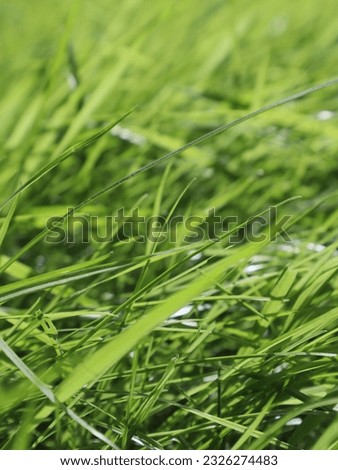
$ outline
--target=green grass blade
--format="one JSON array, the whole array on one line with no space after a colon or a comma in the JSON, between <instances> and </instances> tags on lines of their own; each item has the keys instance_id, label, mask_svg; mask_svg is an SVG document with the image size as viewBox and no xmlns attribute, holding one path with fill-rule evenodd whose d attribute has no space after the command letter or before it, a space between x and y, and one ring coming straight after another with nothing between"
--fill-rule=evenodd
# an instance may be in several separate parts
<instances>
[{"instance_id":1,"label":"green grass blade","mask_svg":"<svg viewBox=\"0 0 338 470\"><path fill-rule=\"evenodd\" d=\"M76 153L86 148L92 144L108 132L115 126L123 120L129 115L133 112L133 109L114 122L109 124L103 128L96 132L91 136L73 145L63 152L56 158L51 162L47 164L36 173L18 188L0 207L0 212L18 195L20 194L36 182L45 175Z\"/></svg>"}]
</instances>

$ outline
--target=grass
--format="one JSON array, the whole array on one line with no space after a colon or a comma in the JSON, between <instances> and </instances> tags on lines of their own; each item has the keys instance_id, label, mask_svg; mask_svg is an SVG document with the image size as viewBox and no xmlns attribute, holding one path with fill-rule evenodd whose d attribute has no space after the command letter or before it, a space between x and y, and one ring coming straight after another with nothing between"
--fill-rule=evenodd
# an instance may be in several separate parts
<instances>
[{"instance_id":1,"label":"grass","mask_svg":"<svg viewBox=\"0 0 338 470\"><path fill-rule=\"evenodd\" d=\"M338 383L337 378L338 330L337 127L338 83L334 66L338 58L335 1L327 1L324 8L313 0L296 6L290 1L236 1L178 2L139 0L113 1L5 2L0 0L1 62L0 133L0 324L0 442L3 449L338 449ZM213 215L232 218L223 231L209 223ZM93 231L87 239L81 239L81 230L89 222ZM139 216L152 223L141 224L137 235L134 230ZM54 243L59 234L67 234L68 239ZM263 219L266 223L259 233L255 229ZM174 218L190 222L173 224Z\"/></svg>"}]
</instances>

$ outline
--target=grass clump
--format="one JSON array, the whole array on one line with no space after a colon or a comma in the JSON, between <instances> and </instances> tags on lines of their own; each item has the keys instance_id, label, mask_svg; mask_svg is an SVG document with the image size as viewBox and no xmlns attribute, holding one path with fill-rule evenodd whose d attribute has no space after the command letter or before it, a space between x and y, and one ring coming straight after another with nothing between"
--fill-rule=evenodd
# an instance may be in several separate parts
<instances>
[{"instance_id":1,"label":"grass clump","mask_svg":"<svg viewBox=\"0 0 338 470\"><path fill-rule=\"evenodd\" d=\"M0 87L1 202L0 223L0 378L1 448L7 449L338 449L337 366L338 290L336 160L338 141L336 129L337 87L333 65L336 58L335 2L328 1L325 9L312 0L296 9L291 1L236 2L179 2L128 0L121 4L109 1L31 2L0 3L2 44Z\"/></svg>"}]
</instances>

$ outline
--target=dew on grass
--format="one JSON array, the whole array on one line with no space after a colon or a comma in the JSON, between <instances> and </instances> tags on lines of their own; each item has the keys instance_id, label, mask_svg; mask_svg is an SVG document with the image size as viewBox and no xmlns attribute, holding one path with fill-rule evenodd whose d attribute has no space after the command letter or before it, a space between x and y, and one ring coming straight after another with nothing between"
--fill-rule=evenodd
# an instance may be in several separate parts
<instances>
[{"instance_id":1,"label":"dew on grass","mask_svg":"<svg viewBox=\"0 0 338 470\"><path fill-rule=\"evenodd\" d=\"M73 91L74 90L78 87L78 83L76 78L74 74L70 73L68 73L66 77L69 88Z\"/></svg>"},{"instance_id":2,"label":"dew on grass","mask_svg":"<svg viewBox=\"0 0 338 470\"><path fill-rule=\"evenodd\" d=\"M202 257L202 253L199 253L195 254L195 255L191 257L191 261L197 261L201 259Z\"/></svg>"},{"instance_id":3,"label":"dew on grass","mask_svg":"<svg viewBox=\"0 0 338 470\"><path fill-rule=\"evenodd\" d=\"M111 130L110 133L114 136L118 137L123 140L128 141L136 145L141 146L145 144L146 143L146 139L145 137L119 125L115 125Z\"/></svg>"},{"instance_id":4,"label":"dew on grass","mask_svg":"<svg viewBox=\"0 0 338 470\"><path fill-rule=\"evenodd\" d=\"M105 292L101 295L101 299L105 301L107 301L113 299L114 295L113 293L109 292Z\"/></svg>"},{"instance_id":5,"label":"dew on grass","mask_svg":"<svg viewBox=\"0 0 338 470\"><path fill-rule=\"evenodd\" d=\"M204 304L199 304L197 307L197 311L201 312L210 310L212 306L210 303L202 303Z\"/></svg>"},{"instance_id":6,"label":"dew on grass","mask_svg":"<svg viewBox=\"0 0 338 470\"><path fill-rule=\"evenodd\" d=\"M300 252L300 249L293 244L281 244L277 247L282 251L290 253L297 254Z\"/></svg>"},{"instance_id":7,"label":"dew on grass","mask_svg":"<svg viewBox=\"0 0 338 470\"><path fill-rule=\"evenodd\" d=\"M191 312L191 311L193 307L192 305L187 305L176 312L169 317L170 318L175 318L180 317L186 315Z\"/></svg>"},{"instance_id":8,"label":"dew on grass","mask_svg":"<svg viewBox=\"0 0 338 470\"><path fill-rule=\"evenodd\" d=\"M288 368L289 364L286 362L284 362L282 363L273 369L273 373L277 374L281 372L285 369Z\"/></svg>"},{"instance_id":9,"label":"dew on grass","mask_svg":"<svg viewBox=\"0 0 338 470\"><path fill-rule=\"evenodd\" d=\"M263 264L252 264L254 265L250 265L244 268L244 272L247 274L249 274L257 271L265 267L264 266Z\"/></svg>"},{"instance_id":10,"label":"dew on grass","mask_svg":"<svg viewBox=\"0 0 338 470\"><path fill-rule=\"evenodd\" d=\"M46 258L43 256L42 255L38 255L35 260L36 270L38 273L42 273L44 271L44 267L46 263Z\"/></svg>"},{"instance_id":11,"label":"dew on grass","mask_svg":"<svg viewBox=\"0 0 338 470\"><path fill-rule=\"evenodd\" d=\"M193 307L192 305L187 305L179 310L169 317L165 324L180 323L183 325L190 327L195 328L198 326L197 322L192 320L181 320L175 321L174 319L187 315L192 311Z\"/></svg>"},{"instance_id":12,"label":"dew on grass","mask_svg":"<svg viewBox=\"0 0 338 470\"><path fill-rule=\"evenodd\" d=\"M310 242L311 243L308 243L306 247L307 247L308 250L319 252L323 251L326 247L324 245Z\"/></svg>"},{"instance_id":13,"label":"dew on grass","mask_svg":"<svg viewBox=\"0 0 338 470\"><path fill-rule=\"evenodd\" d=\"M301 424L302 424L302 419L300 418L294 418L292 419L286 423L286 426L297 426Z\"/></svg>"},{"instance_id":14,"label":"dew on grass","mask_svg":"<svg viewBox=\"0 0 338 470\"><path fill-rule=\"evenodd\" d=\"M181 324L190 328L196 328L198 327L198 323L196 321L190 320L184 320L186 321L182 321Z\"/></svg>"},{"instance_id":15,"label":"dew on grass","mask_svg":"<svg viewBox=\"0 0 338 470\"><path fill-rule=\"evenodd\" d=\"M214 176L214 169L209 167L208 167L204 169L203 174L203 178L208 179Z\"/></svg>"},{"instance_id":16,"label":"dew on grass","mask_svg":"<svg viewBox=\"0 0 338 470\"><path fill-rule=\"evenodd\" d=\"M319 120L324 121L332 119L334 117L335 113L331 111L327 110L322 110L316 114L316 118Z\"/></svg>"},{"instance_id":17,"label":"dew on grass","mask_svg":"<svg viewBox=\"0 0 338 470\"><path fill-rule=\"evenodd\" d=\"M271 256L263 255L256 255L252 257L252 264L258 264L266 262L271 262Z\"/></svg>"},{"instance_id":18,"label":"dew on grass","mask_svg":"<svg viewBox=\"0 0 338 470\"><path fill-rule=\"evenodd\" d=\"M203 377L203 382L209 383L207 382L212 382L218 379L218 374L214 374L210 375Z\"/></svg>"},{"instance_id":19,"label":"dew on grass","mask_svg":"<svg viewBox=\"0 0 338 470\"><path fill-rule=\"evenodd\" d=\"M104 317L105 315L106 314L102 312L98 313L94 312L92 313L86 313L85 315L81 315L79 316L81 319L92 320L100 319ZM108 312L107 312L108 314L110 313Z\"/></svg>"}]
</instances>

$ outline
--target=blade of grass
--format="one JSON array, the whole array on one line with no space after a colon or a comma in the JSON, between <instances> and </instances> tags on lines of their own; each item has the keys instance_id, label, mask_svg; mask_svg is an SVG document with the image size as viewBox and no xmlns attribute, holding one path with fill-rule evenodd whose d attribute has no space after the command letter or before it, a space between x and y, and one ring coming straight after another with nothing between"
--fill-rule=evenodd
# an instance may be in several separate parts
<instances>
[{"instance_id":1,"label":"blade of grass","mask_svg":"<svg viewBox=\"0 0 338 470\"><path fill-rule=\"evenodd\" d=\"M60 218L60 222L64 221L82 207L91 203L103 195L112 191L123 184L127 181L176 156L188 149L224 132L229 129L238 125L257 116L279 107L283 105L324 89L338 84L338 78L336 78L294 94L245 115L229 123L219 127L197 138L177 149L168 153L154 161L150 162L142 167L112 183L112 184L97 192L78 205L62 217ZM17 259L30 248L43 238L49 229L45 229L14 256L2 268L2 272L6 269ZM38 174L18 190L0 207L0 211L20 192L29 184L31 184L42 176L43 168ZM52 168L47 165L46 173L55 166L51 162ZM110 129L99 131L100 136ZM72 147L69 152L73 153ZM64 157L62 155L59 159ZM115 125L114 123L110 128Z\"/></svg>"},{"instance_id":2,"label":"blade of grass","mask_svg":"<svg viewBox=\"0 0 338 470\"><path fill-rule=\"evenodd\" d=\"M112 128L118 124L133 112L135 108L134 108L125 114L115 122L109 124L103 128L96 132L91 136L73 145L63 152L51 162L47 164L36 173L27 181L23 184L0 206L0 212L18 195L20 194L36 182L45 175L76 153L84 149L89 146L112 129Z\"/></svg>"},{"instance_id":3,"label":"blade of grass","mask_svg":"<svg viewBox=\"0 0 338 470\"><path fill-rule=\"evenodd\" d=\"M58 401L55 395L49 386L43 383L34 373L16 354L4 340L0 337L0 348L8 358L22 373L28 380L38 388L41 392L55 407L59 408L65 412L82 427L106 444L115 449L116 449L116 445L100 432L94 428L79 416L75 412Z\"/></svg>"},{"instance_id":4,"label":"blade of grass","mask_svg":"<svg viewBox=\"0 0 338 470\"><path fill-rule=\"evenodd\" d=\"M17 205L18 199L17 197L13 202L3 223L0 230L0 250L2 245L2 244L8 230L10 223L12 219Z\"/></svg>"},{"instance_id":5,"label":"blade of grass","mask_svg":"<svg viewBox=\"0 0 338 470\"><path fill-rule=\"evenodd\" d=\"M128 352L145 336L151 332L170 316L175 312L179 310L189 303L193 298L214 285L217 280L221 278L225 271L244 259L248 259L269 243L268 237L263 242L257 243L250 243L246 246L236 250L225 259L215 263L213 267L205 271L205 276L196 280L184 290L170 296L164 303L148 312L140 318L132 325L122 332L101 348L88 356L74 369L71 375L64 380L58 389L57 395L60 401L65 401L72 395L81 389L85 385L92 384L100 377Z\"/></svg>"}]
</instances>

